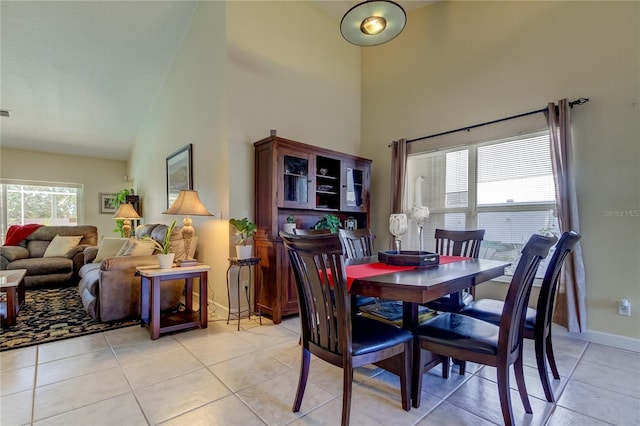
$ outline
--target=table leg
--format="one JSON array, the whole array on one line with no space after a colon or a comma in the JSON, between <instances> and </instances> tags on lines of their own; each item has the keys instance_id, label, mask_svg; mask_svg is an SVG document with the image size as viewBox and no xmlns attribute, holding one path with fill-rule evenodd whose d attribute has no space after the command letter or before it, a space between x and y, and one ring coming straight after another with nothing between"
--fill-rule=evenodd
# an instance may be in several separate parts
<instances>
[{"instance_id":1,"label":"table leg","mask_svg":"<svg viewBox=\"0 0 640 426\"><path fill-rule=\"evenodd\" d=\"M238 267L237 284L237 320L238 322L237 327L237 331L241 330L240 329L240 318L241 314L240 291L240 279L242 267Z\"/></svg>"},{"instance_id":2,"label":"table leg","mask_svg":"<svg viewBox=\"0 0 640 426\"><path fill-rule=\"evenodd\" d=\"M185 295L185 302L186 310L190 313L193 309L193 277L190 277L185 279L186 284Z\"/></svg>"},{"instance_id":3,"label":"table leg","mask_svg":"<svg viewBox=\"0 0 640 426\"><path fill-rule=\"evenodd\" d=\"M12 286L5 289L7 294L6 297L7 298L6 303L6 322L7 326L12 326L16 324L16 320L17 308L19 304L16 299L17 294L16 293L16 286Z\"/></svg>"},{"instance_id":4,"label":"table leg","mask_svg":"<svg viewBox=\"0 0 640 426\"><path fill-rule=\"evenodd\" d=\"M227 325L229 324L230 320L230 313L231 309L230 302L230 282L229 278L230 272L232 265L230 265L227 270L226 274L227 286L228 308Z\"/></svg>"},{"instance_id":5,"label":"table leg","mask_svg":"<svg viewBox=\"0 0 640 426\"><path fill-rule=\"evenodd\" d=\"M208 324L208 298L207 294L208 290L208 286L207 271L200 274L199 284L200 282L200 292L199 290L200 298L199 302L200 306L200 316L201 328L207 328Z\"/></svg>"},{"instance_id":6,"label":"table leg","mask_svg":"<svg viewBox=\"0 0 640 426\"><path fill-rule=\"evenodd\" d=\"M141 325L143 326L150 323L149 318L149 278L141 277L140 303L141 309L140 314L141 312Z\"/></svg>"},{"instance_id":7,"label":"table leg","mask_svg":"<svg viewBox=\"0 0 640 426\"><path fill-rule=\"evenodd\" d=\"M160 335L160 277L153 277L151 284L151 318L150 329L151 339L154 340L158 339Z\"/></svg>"}]
</instances>

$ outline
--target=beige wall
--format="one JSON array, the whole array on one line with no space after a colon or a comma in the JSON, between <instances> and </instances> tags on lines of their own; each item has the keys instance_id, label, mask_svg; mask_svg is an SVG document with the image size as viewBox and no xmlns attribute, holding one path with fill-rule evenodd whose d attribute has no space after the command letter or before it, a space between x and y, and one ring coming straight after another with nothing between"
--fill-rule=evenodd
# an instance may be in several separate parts
<instances>
[{"instance_id":1,"label":"beige wall","mask_svg":"<svg viewBox=\"0 0 640 426\"><path fill-rule=\"evenodd\" d=\"M124 177L127 173L126 162L119 161L66 155L62 155L6 148L1 148L0 153L0 177L4 179L13 179L82 184L84 195L82 205L84 219L79 218L82 224L98 226L99 238L106 236L119 236L112 231L115 227L115 221L112 214L99 214L99 192L113 193L133 186L133 182L125 182Z\"/></svg>"},{"instance_id":2,"label":"beige wall","mask_svg":"<svg viewBox=\"0 0 640 426\"><path fill-rule=\"evenodd\" d=\"M410 139L537 109L563 98L589 97L592 102L573 109L573 131L576 147L578 200L587 285L588 327L592 335L603 339L612 334L638 339L640 334L640 218L636 216L614 216L611 212L636 211L640 208L639 141L639 2L459 2L436 3L409 13L407 28L397 39L376 49L362 49L362 134L364 154L374 159L373 188L374 226L384 245L389 207L389 141L403 137ZM617 298L631 299L632 317L617 316Z\"/></svg>"}]
</instances>

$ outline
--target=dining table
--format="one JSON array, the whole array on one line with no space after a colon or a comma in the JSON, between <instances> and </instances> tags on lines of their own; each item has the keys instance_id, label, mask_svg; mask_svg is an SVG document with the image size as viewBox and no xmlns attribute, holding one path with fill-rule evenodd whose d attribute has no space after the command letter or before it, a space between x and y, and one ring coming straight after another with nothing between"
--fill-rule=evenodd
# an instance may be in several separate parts
<instances>
[{"instance_id":1,"label":"dining table","mask_svg":"<svg viewBox=\"0 0 640 426\"><path fill-rule=\"evenodd\" d=\"M419 326L418 306L449 294L455 293L503 275L510 263L498 260L476 259L452 256L439 256L439 264L425 267L388 265L378 261L377 255L354 259L346 259L345 264L347 283L354 305L357 295L373 297L382 299L402 301L403 316L402 327L414 332ZM422 358L426 361L422 367L414 364L412 368L422 368L423 372L440 364L440 357L426 353ZM393 359L375 364L397 375L400 370L400 365ZM414 360L419 359L419 345L414 341Z\"/></svg>"}]
</instances>

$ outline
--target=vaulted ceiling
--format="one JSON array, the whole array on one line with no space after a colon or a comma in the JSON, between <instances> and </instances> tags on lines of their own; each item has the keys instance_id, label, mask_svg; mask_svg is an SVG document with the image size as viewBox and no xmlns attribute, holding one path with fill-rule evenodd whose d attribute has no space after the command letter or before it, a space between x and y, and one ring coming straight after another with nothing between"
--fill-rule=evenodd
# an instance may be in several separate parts
<instances>
[{"instance_id":1,"label":"vaulted ceiling","mask_svg":"<svg viewBox=\"0 0 640 426\"><path fill-rule=\"evenodd\" d=\"M122 160L128 159L134 141L180 47L198 2L188 1L1 1L0 9L0 109L10 110L10 118L0 117L0 146L30 150ZM358 2L353 0L334 1L313 0L316 6L335 17L338 25L341 15ZM408 10L423 6L431 1L399 1Z\"/></svg>"}]
</instances>

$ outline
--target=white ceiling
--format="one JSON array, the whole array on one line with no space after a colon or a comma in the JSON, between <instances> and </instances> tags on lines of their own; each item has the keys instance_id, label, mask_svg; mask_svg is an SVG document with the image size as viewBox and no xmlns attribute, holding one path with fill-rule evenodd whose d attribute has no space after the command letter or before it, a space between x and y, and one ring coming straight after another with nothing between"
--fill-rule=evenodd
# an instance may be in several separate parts
<instances>
[{"instance_id":1,"label":"white ceiling","mask_svg":"<svg viewBox=\"0 0 640 426\"><path fill-rule=\"evenodd\" d=\"M127 160L134 140L159 90L183 39L198 1L10 1L2 0L0 6L0 108L10 110L12 118L0 118L0 144L4 147L113 159ZM352 0L310 0L318 7L338 19L358 1ZM398 1L408 11L432 2L425 0Z\"/></svg>"}]
</instances>

